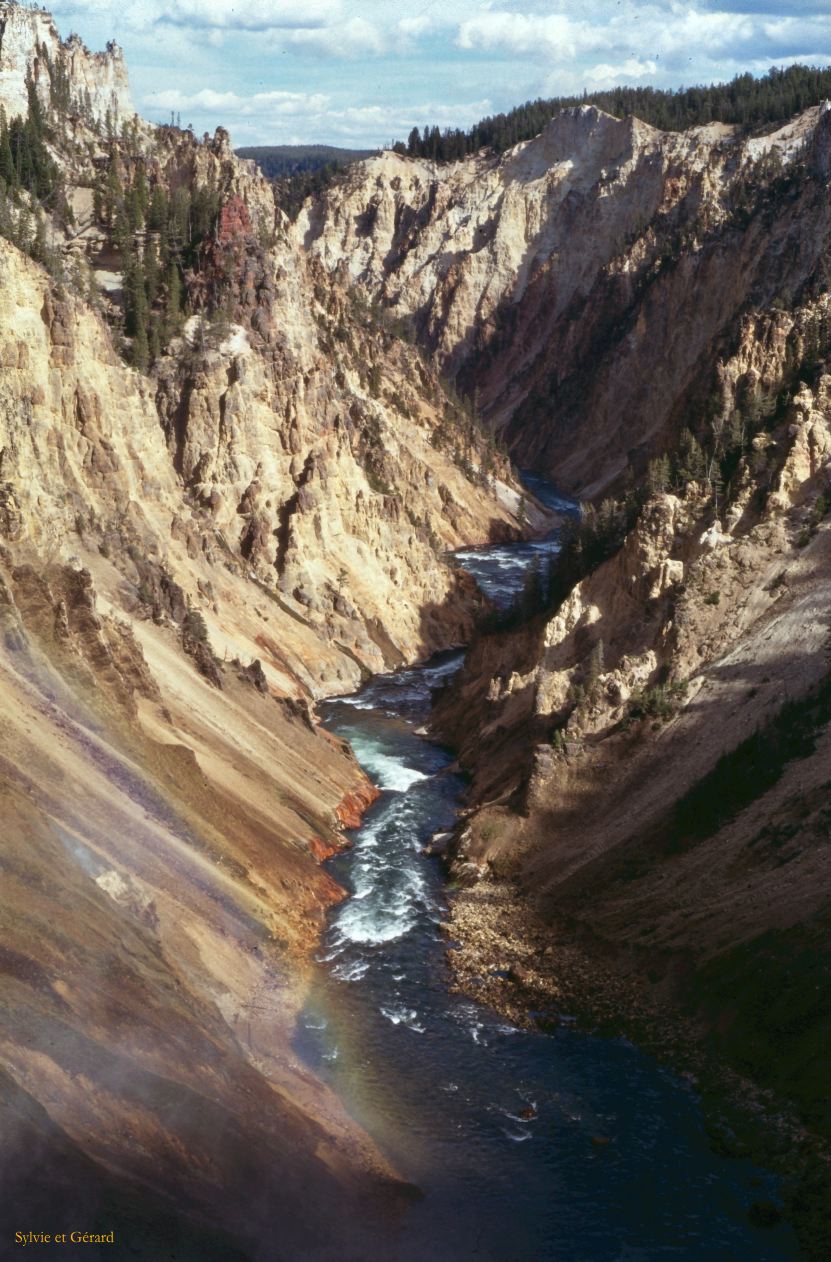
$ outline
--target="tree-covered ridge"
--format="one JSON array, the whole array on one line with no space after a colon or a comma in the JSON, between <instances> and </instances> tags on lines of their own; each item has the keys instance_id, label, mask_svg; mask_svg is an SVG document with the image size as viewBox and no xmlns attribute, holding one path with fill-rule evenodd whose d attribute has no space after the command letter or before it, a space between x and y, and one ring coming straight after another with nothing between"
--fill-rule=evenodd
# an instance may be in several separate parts
<instances>
[{"instance_id":1,"label":"tree-covered ridge","mask_svg":"<svg viewBox=\"0 0 831 1262\"><path fill-rule=\"evenodd\" d=\"M239 157L254 160L267 178L275 180L283 177L315 172L331 164L342 166L372 156L375 151L366 149L350 149L320 144L308 145L290 145L256 146L239 148L235 151Z\"/></svg>"},{"instance_id":2,"label":"tree-covered ridge","mask_svg":"<svg viewBox=\"0 0 831 1262\"><path fill-rule=\"evenodd\" d=\"M28 81L28 114L8 120L0 105L0 234L46 267L60 284L67 284L99 306L103 300L84 254L67 250L66 234L75 224L58 155L75 167L75 177L92 190L92 226L115 257L123 279L120 297L102 304L114 331L118 348L140 371L146 371L191 311L188 281L199 273L201 305L213 311L222 299L222 277L215 275L205 245L217 228L222 207L220 191L212 181L170 184L158 159L161 143L174 133L190 146L198 144L189 133L159 127L155 145L148 148L136 119L117 128L110 110L102 121L95 118L88 103L71 97L64 54L52 62L43 52L50 79L50 108L47 113L30 77Z\"/></svg>"},{"instance_id":3,"label":"tree-covered ridge","mask_svg":"<svg viewBox=\"0 0 831 1262\"><path fill-rule=\"evenodd\" d=\"M266 177L274 182L278 205L291 219L295 218L300 208L308 197L318 195L332 184L340 171L352 163L372 156L375 151L342 149L325 145L244 147L235 151L238 156L254 160Z\"/></svg>"},{"instance_id":4,"label":"tree-covered ridge","mask_svg":"<svg viewBox=\"0 0 831 1262\"><path fill-rule=\"evenodd\" d=\"M66 200L62 175L49 150L50 130L33 83L27 79L29 110L26 119L17 117L7 120L4 109L0 105L0 234L43 263L49 262L50 251L47 245L45 215L49 214L66 223L71 222L71 212Z\"/></svg>"},{"instance_id":5,"label":"tree-covered ridge","mask_svg":"<svg viewBox=\"0 0 831 1262\"><path fill-rule=\"evenodd\" d=\"M95 217L121 256L123 273L123 333L128 340L123 348L130 361L143 372L158 356L162 347L179 329L186 304L185 279L188 269L199 265L201 246L215 228L221 207L219 191L211 184L196 184L191 188L180 185L170 190L157 178L149 179L144 159L112 141L106 175L94 190Z\"/></svg>"},{"instance_id":6,"label":"tree-covered ridge","mask_svg":"<svg viewBox=\"0 0 831 1262\"><path fill-rule=\"evenodd\" d=\"M442 161L453 161L487 147L499 153L540 133L554 114L562 109L591 104L616 117L634 116L662 130L677 131L715 121L747 128L781 123L805 109L831 97L831 69L797 65L783 69L773 68L760 79L747 72L724 84L667 90L648 87L622 87L574 96L532 100L508 112L484 118L467 131L455 129L440 130L437 126L413 129L406 143L396 142L395 152Z\"/></svg>"},{"instance_id":7,"label":"tree-covered ridge","mask_svg":"<svg viewBox=\"0 0 831 1262\"><path fill-rule=\"evenodd\" d=\"M644 469L633 452L623 480L624 490L598 504L582 503L579 513L567 516L561 525L561 550L550 554L545 571L537 558L529 570L521 598L509 608L488 611L479 625L483 634L498 634L515 629L541 616L551 617L580 582L620 551L645 509L656 494L669 493L684 498L692 494L702 525L718 524L751 484L755 490L745 509L749 514L761 513L774 489L788 448L777 438L791 417L793 398L802 383L816 394L831 365L831 315L826 307L813 307L800 312L787 336L778 385L763 388L750 371L739 379L728 407L717 381L705 403L693 410L686 425ZM796 546L805 547L831 511L831 488L819 493L806 517ZM658 704L672 700L663 689L651 689L651 703ZM718 604L718 592L712 592L705 603Z\"/></svg>"}]
</instances>

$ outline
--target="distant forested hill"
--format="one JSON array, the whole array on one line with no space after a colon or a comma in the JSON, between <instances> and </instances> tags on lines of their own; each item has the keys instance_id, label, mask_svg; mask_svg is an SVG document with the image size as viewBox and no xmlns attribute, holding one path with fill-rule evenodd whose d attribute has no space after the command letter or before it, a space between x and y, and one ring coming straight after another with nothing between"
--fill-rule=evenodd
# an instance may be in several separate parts
<instances>
[{"instance_id":1,"label":"distant forested hill","mask_svg":"<svg viewBox=\"0 0 831 1262\"><path fill-rule=\"evenodd\" d=\"M269 179L280 179L289 176L316 172L329 165L342 166L373 155L373 150L347 149L324 145L287 145L246 147L235 150L239 157L253 159Z\"/></svg>"},{"instance_id":2,"label":"distant forested hill","mask_svg":"<svg viewBox=\"0 0 831 1262\"><path fill-rule=\"evenodd\" d=\"M346 149L326 145L307 145L260 146L239 148L235 151L239 157L254 159L266 177L273 181L279 205L293 220L307 196L319 193L331 184L339 172L353 162L372 156L377 150Z\"/></svg>"},{"instance_id":3,"label":"distant forested hill","mask_svg":"<svg viewBox=\"0 0 831 1262\"><path fill-rule=\"evenodd\" d=\"M632 115L663 130L679 130L716 121L748 127L776 124L831 96L831 68L794 65L786 69L773 68L761 78L745 73L724 84L667 90L645 87L621 87L575 96L532 100L507 112L482 119L468 131L426 126L421 132L414 127L406 143L398 142L394 147L397 152L449 162L486 147L501 152L515 144L536 137L555 113L564 108L590 104L618 117Z\"/></svg>"}]
</instances>

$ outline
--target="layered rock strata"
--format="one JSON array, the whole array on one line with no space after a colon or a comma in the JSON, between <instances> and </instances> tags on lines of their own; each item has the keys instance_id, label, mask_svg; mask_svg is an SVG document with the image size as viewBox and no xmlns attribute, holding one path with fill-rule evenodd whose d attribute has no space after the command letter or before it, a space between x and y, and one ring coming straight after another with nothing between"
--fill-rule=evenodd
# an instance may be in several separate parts
<instances>
[{"instance_id":1,"label":"layered rock strata","mask_svg":"<svg viewBox=\"0 0 831 1262\"><path fill-rule=\"evenodd\" d=\"M449 548L516 535L519 495L506 461L491 450L418 350L396 337L361 303L293 248L269 184L231 152L227 132L205 139L137 123L112 140L87 117L55 117L51 142L76 213L76 229L52 223L53 274L0 240L0 813L3 819L2 862L2 1170L7 1202L38 1221L108 1220L138 1257L352 1257L378 1256L403 1190L400 1180L294 1051L294 1026L305 997L310 956L328 909L343 893L321 867L376 794L347 748L317 726L314 699L354 689L366 676L466 638L480 600L471 583L442 560ZM96 202L104 173L126 186L140 169L147 189L210 191L220 210L183 279L194 313L161 348L152 375L128 367L123 356L124 256ZM66 60L75 92L90 88L93 118L118 109L118 57L85 61L75 42L54 49L46 15L8 8L0 52L7 114L17 109L8 85L41 73L27 51L32 44ZM155 238L141 225L130 243L141 259Z\"/></svg>"},{"instance_id":2,"label":"layered rock strata","mask_svg":"<svg viewBox=\"0 0 831 1262\"><path fill-rule=\"evenodd\" d=\"M618 120L589 105L560 112L539 136L497 157L485 153L447 166L388 153L351 166L321 200L307 205L296 224L297 239L332 271L364 284L396 313L411 318L419 335L502 433L518 463L548 474L570 492L593 496L621 480L629 466L642 475L648 459L668 441L681 413L698 408L742 311L778 300L786 306L822 277L829 232L827 187L831 112L823 104L764 136L749 137L718 123L679 133L663 133L634 118Z\"/></svg>"},{"instance_id":3,"label":"layered rock strata","mask_svg":"<svg viewBox=\"0 0 831 1262\"><path fill-rule=\"evenodd\" d=\"M491 953L521 960L520 986L532 1008L556 999L560 939L566 992L573 994L572 951L575 941L606 971L626 976L690 1019L728 1063L790 1104L813 1133L828 1135L819 1049L828 1029L829 857L826 787L829 763L829 609L831 605L831 379L819 369L812 388L803 382L780 394L779 423L756 438L719 509L699 485L650 498L619 552L576 585L561 605L514 634L483 637L472 649L457 689L441 701L436 720L443 735L455 741L473 774L472 811L457 840L452 871L475 892L460 896L452 932L471 948L458 958L468 983L484 927L491 925ZM781 391L784 367L828 307L827 295L800 311L747 318L735 354L719 368L727 407L733 406L743 382ZM527 942L514 942L523 914L505 916L505 886L530 902ZM813 1256L822 1256L813 1226L800 1222Z\"/></svg>"}]
</instances>

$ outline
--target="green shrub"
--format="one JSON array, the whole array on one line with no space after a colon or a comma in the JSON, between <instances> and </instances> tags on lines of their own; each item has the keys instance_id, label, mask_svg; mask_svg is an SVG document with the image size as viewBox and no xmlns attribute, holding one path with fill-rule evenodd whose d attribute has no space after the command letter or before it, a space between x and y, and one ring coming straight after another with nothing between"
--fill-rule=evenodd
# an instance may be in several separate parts
<instances>
[{"instance_id":1,"label":"green shrub","mask_svg":"<svg viewBox=\"0 0 831 1262\"><path fill-rule=\"evenodd\" d=\"M183 635L197 642L204 643L208 643L208 630L207 625L203 616L199 610L190 607L183 621Z\"/></svg>"},{"instance_id":2,"label":"green shrub","mask_svg":"<svg viewBox=\"0 0 831 1262\"><path fill-rule=\"evenodd\" d=\"M640 690L633 695L629 703L628 717L632 720L651 719L666 721L678 711L687 691L687 685L683 681L654 685Z\"/></svg>"}]
</instances>

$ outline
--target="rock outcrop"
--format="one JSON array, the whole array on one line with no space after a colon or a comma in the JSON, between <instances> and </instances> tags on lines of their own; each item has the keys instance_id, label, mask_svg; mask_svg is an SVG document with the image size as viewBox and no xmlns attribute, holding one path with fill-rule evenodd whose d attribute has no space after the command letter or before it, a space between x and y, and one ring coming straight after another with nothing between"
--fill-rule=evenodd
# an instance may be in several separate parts
<instances>
[{"instance_id":1,"label":"rock outcrop","mask_svg":"<svg viewBox=\"0 0 831 1262\"><path fill-rule=\"evenodd\" d=\"M2 830L0 1100L4 1194L27 1221L98 1221L104 1212L134 1226L129 1247L141 1258L272 1257L275 1231L284 1256L379 1256L374 1230L403 1193L400 1180L330 1092L301 1064L292 1040L324 914L344 893L322 867L376 795L348 748L317 726L314 699L354 689L369 675L466 638L481 597L442 557L447 548L515 536L517 497L510 468L445 389L427 360L292 246L269 183L233 155L226 131L206 138L135 122L111 136L103 119L123 120L130 104L120 56L90 57L74 39L60 46L47 14L4 5L0 61L5 112L25 111L27 73L46 102L56 64L63 101L48 136L76 222L37 208L51 271L0 238L0 811ZM169 204L202 196L212 209L199 242L177 238L165 325L151 374L134 369L126 317L129 259L148 261L161 233L146 224L153 192ZM190 305L186 321L173 306L181 285ZM126 217L124 188L145 189Z\"/></svg>"},{"instance_id":2,"label":"rock outcrop","mask_svg":"<svg viewBox=\"0 0 831 1262\"><path fill-rule=\"evenodd\" d=\"M548 610L511 635L482 635L436 718L472 772L472 808L454 858L460 880L509 879L533 899L543 923L565 922L628 959L648 960L670 991L682 960L693 1013L730 1042L730 1020L756 1037L766 947L784 978L802 948L827 964L828 621L831 394L826 258L830 235L831 111L818 107L766 136L747 138L717 125L673 135L587 107L560 113L535 141L445 167L386 154L354 166L290 225L254 164L237 160L224 129L203 138L134 120L119 50L93 57L74 37L62 44L47 13L0 4L0 99L8 117L26 111L29 83L57 116L39 138L60 168L54 208L24 188L6 227L38 261L0 239L0 811L3 821L2 947L2 1156L29 1217L116 1207L137 1224L137 1256L256 1257L276 1216L285 1257L378 1257L377 1214L403 1191L393 1171L298 1058L291 1040L311 945L339 888L321 867L375 796L348 749L318 728L313 702L469 637L482 599L445 552L518 536L520 499L509 463L480 414L501 430L515 456L586 496L640 477L651 457L670 452L690 418L741 429L726 489L711 469L645 497L623 544ZM760 1053L751 1071L805 1105L815 1098L811 1010L783 1083ZM740 412L759 395L772 405L748 443ZM748 1005L727 1002L733 975L748 979ZM525 987L535 973L518 960L510 979ZM173 1204L185 1239L168 1235ZM102 1189L79 1206L75 1188Z\"/></svg>"},{"instance_id":3,"label":"rock outcrop","mask_svg":"<svg viewBox=\"0 0 831 1262\"><path fill-rule=\"evenodd\" d=\"M296 225L297 238L329 268L367 285L394 313L411 318L420 336L502 432L518 464L549 474L563 489L589 497L620 481L630 466L640 476L649 457L664 445L683 412L701 407L715 367L747 306L765 307L775 299L787 305L821 276L829 236L827 156L831 111L819 105L769 135L748 138L719 123L677 134L661 132L632 118L618 120L589 105L558 113L541 135L496 158L485 153L447 166L388 153L351 166L321 201L307 204Z\"/></svg>"},{"instance_id":4,"label":"rock outcrop","mask_svg":"<svg viewBox=\"0 0 831 1262\"><path fill-rule=\"evenodd\" d=\"M23 1213L96 1217L103 1206L134 1223L137 1254L154 1260L170 1249L170 1204L191 1221L179 1246L188 1257L206 1257L204 1229L254 1251L271 1235L254 1204L270 1205L291 1248L325 1248L296 1207L367 1196L377 1207L393 1176L331 1096L298 1065L289 1040L304 991L305 964L329 906L343 894L318 862L343 844L342 827L373 794L353 758L310 719L306 697L355 684L363 668L342 632L326 635L295 599L256 579L253 560L223 539L221 514L190 500L156 408L156 386L119 360L103 319L5 241L0 243L0 697L0 810L3 820L3 1156L4 1188ZM216 423L237 446L246 480L255 466L246 456L233 407ZM262 430L253 434L265 462L275 438ZM230 359L216 355L224 391Z\"/></svg>"},{"instance_id":5,"label":"rock outcrop","mask_svg":"<svg viewBox=\"0 0 831 1262\"><path fill-rule=\"evenodd\" d=\"M716 502L701 484L651 495L617 553L578 582L559 606L512 633L484 636L472 648L458 685L441 699L435 721L473 773L471 811L456 840L451 867L459 880L482 890L460 898L452 929L476 959L489 923L498 959L500 932L517 933L517 918L502 921L505 882L533 907L533 927L522 955L556 981L557 961L577 941L590 956L656 993L665 1009L680 1010L731 1065L796 1108L803 1124L828 1138L818 1055L828 1030L829 892L828 813L824 798L831 752L829 625L831 589L831 379L819 361L801 382L798 365L817 321L828 317L826 294L803 309L747 318L719 374L728 410L750 380L779 397L771 425L754 439L725 496ZM799 1220L810 1256L822 1257L818 1226ZM547 982L534 972L535 1008Z\"/></svg>"},{"instance_id":6,"label":"rock outcrop","mask_svg":"<svg viewBox=\"0 0 831 1262\"><path fill-rule=\"evenodd\" d=\"M0 4L0 102L9 118L27 115L29 107L27 81L31 82L44 108L50 109L50 91L56 68L60 67L69 104L73 110L87 113L102 124L108 116L116 127L132 119L135 113L130 94L128 73L121 48L112 41L104 53L91 53L76 34L62 41L49 12L9 2Z\"/></svg>"}]
</instances>

